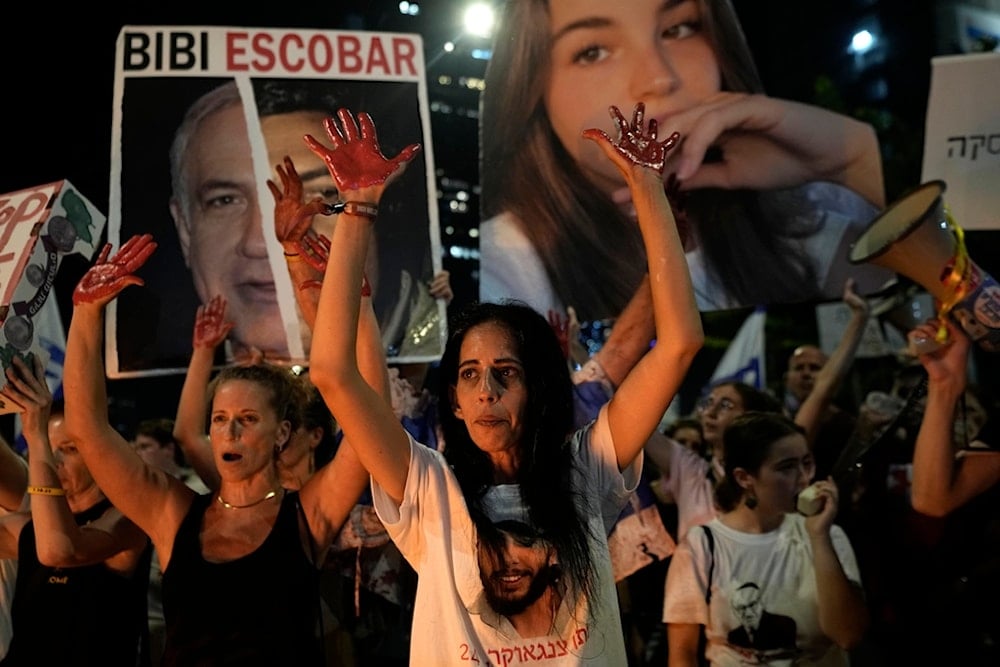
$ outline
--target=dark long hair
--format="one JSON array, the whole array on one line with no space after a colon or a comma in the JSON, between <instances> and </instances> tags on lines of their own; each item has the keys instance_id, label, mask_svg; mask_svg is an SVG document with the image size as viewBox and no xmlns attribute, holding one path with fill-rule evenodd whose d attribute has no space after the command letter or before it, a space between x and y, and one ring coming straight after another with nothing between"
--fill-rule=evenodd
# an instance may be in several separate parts
<instances>
[{"instance_id":1,"label":"dark long hair","mask_svg":"<svg viewBox=\"0 0 1000 667\"><path fill-rule=\"evenodd\" d=\"M575 308L581 321L616 318L637 289L646 269L645 252L638 226L607 196L593 187L554 133L542 99L550 65L547 0L521 0L505 3L487 72L480 110L480 143L481 217L485 220L507 211L513 214L540 257L553 288L562 302ZM685 208L709 271L735 300L747 304L807 300L820 294L816 272L796 241L817 230L797 213L799 197L795 191L760 193L744 190L708 189L687 194ZM764 90L736 14L729 0L699 0L703 28L718 60L723 90L754 93Z\"/></svg>"},{"instance_id":2,"label":"dark long hair","mask_svg":"<svg viewBox=\"0 0 1000 667\"><path fill-rule=\"evenodd\" d=\"M546 319L523 302L506 301L502 303L473 303L455 315L449 325L449 338L439 366L439 416L445 444L444 453L459 482L473 521L484 535L493 534L493 526L483 509L482 497L494 481L494 470L489 457L473 441L464 422L453 414L451 397L458 375L462 342L471 329L485 323L495 323L510 333L524 369L527 397L523 421L520 466L517 472L517 481L530 518L535 528L555 547L562 570L570 579L569 583L576 592L592 599L595 594L587 517L580 514L580 497L586 490L572 487L572 461L569 437L573 429L573 389L568 367L555 334Z\"/></svg>"}]
</instances>

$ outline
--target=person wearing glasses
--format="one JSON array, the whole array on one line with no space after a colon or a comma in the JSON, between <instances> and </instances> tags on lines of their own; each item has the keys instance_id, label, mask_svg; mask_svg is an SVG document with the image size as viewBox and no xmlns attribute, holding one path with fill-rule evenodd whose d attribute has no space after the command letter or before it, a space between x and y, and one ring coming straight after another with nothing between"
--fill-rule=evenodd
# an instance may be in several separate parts
<instances>
[{"instance_id":1,"label":"person wearing glasses","mask_svg":"<svg viewBox=\"0 0 1000 667\"><path fill-rule=\"evenodd\" d=\"M744 383L730 381L716 385L696 403L696 416L702 427L706 458L662 434L654 434L645 450L661 472L659 487L674 498L678 515L678 537L682 539L691 527L713 520L717 513L714 498L715 482L723 477L722 448L722 434L731 421L748 410L768 412L781 412L781 403L769 394Z\"/></svg>"}]
</instances>

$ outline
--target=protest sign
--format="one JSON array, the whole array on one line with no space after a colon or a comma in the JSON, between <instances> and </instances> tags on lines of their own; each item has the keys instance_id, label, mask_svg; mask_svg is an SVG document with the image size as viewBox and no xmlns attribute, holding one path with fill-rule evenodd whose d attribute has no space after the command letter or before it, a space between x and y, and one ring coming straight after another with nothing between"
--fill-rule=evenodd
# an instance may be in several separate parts
<instances>
[{"instance_id":1,"label":"protest sign","mask_svg":"<svg viewBox=\"0 0 1000 667\"><path fill-rule=\"evenodd\" d=\"M187 369L196 308L219 293L228 301L227 316L235 322L223 362L251 348L261 349L269 360L307 366L311 331L299 311L283 253L276 236L269 179L281 186L274 167L291 155L302 178L306 197L321 196L331 203L338 200L332 179L302 140L306 133L331 146L321 121L343 108L372 115L383 151L390 158L409 143L419 142L424 149L385 193L375 229L375 249L369 267L375 306L390 363L435 361L444 349L445 305L428 296L427 285L441 266L433 156L422 41L418 34L229 27L125 26L118 35L113 113L112 168L108 238L116 247L135 234L151 233L159 247L139 273L146 285L124 291L109 307L107 322L107 371L110 378L181 373ZM313 227L332 234L333 217L316 216Z\"/></svg>"},{"instance_id":2,"label":"protest sign","mask_svg":"<svg viewBox=\"0 0 1000 667\"><path fill-rule=\"evenodd\" d=\"M54 288L57 273L64 257L71 254L79 254L89 259L94 255L106 222L106 217L65 179L0 196L0 364L4 370L11 367L15 355L31 365L32 355L38 355L45 362L47 378L51 389L55 390L61 382L61 365L66 343ZM17 409L0 401L0 415ZM0 386L6 384L6 377L0 374ZM48 363L50 358L58 360L57 364Z\"/></svg>"}]
</instances>

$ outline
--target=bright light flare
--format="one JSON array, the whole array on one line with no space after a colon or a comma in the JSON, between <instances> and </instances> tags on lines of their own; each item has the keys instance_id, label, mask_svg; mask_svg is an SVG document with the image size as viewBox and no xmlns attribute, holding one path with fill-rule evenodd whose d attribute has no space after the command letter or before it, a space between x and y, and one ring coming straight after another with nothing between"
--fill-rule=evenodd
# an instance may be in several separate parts
<instances>
[{"instance_id":1,"label":"bright light flare","mask_svg":"<svg viewBox=\"0 0 1000 667\"><path fill-rule=\"evenodd\" d=\"M478 2L467 7L463 17L463 23L465 31L470 34L480 37L487 38L491 36L494 27L495 17L492 6L487 3L482 2Z\"/></svg>"},{"instance_id":2,"label":"bright light flare","mask_svg":"<svg viewBox=\"0 0 1000 667\"><path fill-rule=\"evenodd\" d=\"M849 52L857 54L863 54L872 49L875 43L875 36L867 30L859 30L852 38Z\"/></svg>"}]
</instances>

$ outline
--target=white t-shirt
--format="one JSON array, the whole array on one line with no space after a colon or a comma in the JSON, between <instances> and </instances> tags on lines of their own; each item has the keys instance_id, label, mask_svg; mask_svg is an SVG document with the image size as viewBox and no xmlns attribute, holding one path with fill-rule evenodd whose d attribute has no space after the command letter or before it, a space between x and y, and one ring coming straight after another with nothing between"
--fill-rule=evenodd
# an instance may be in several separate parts
<instances>
[{"instance_id":1,"label":"white t-shirt","mask_svg":"<svg viewBox=\"0 0 1000 667\"><path fill-rule=\"evenodd\" d=\"M877 209L856 193L840 185L824 182L815 182L803 187L801 191L817 231L799 242L804 253L812 259L824 298L835 299L841 297L847 276L855 278L858 293L867 294L881 287L893 274L887 270L870 264L852 265L848 259L851 244L877 215ZM524 301L545 316L551 309L565 314L565 308L552 286L539 255L531 242L523 232L513 214L505 212L480 223L480 301L494 302L504 298L516 298ZM736 302L710 274L703 255L697 248L685 254L699 311L730 309L750 305Z\"/></svg>"},{"instance_id":2,"label":"white t-shirt","mask_svg":"<svg viewBox=\"0 0 1000 667\"><path fill-rule=\"evenodd\" d=\"M397 506L373 480L372 489L374 505L391 538L419 575L410 645L410 665L466 665L514 667L518 665L622 667L627 661L606 537L628 497L637 484L641 470L641 456L623 473L619 473L605 411L597 420L572 436L575 462L574 488L581 489L582 515L589 518L589 529L595 537L592 550L599 603L591 611L590 600L580 599L574 608L565 599L557 614L555 635L522 639L506 618L497 615L484 600L477 556L477 535L458 482L442 454L410 440L410 465L402 504ZM589 613L594 614L590 625L586 623Z\"/></svg>"},{"instance_id":3,"label":"white t-shirt","mask_svg":"<svg viewBox=\"0 0 1000 667\"><path fill-rule=\"evenodd\" d=\"M505 212L480 224L480 270L479 297L481 302L497 302L506 298L520 299L546 317L550 309L564 314L566 310L555 292L545 270L540 257L528 237L522 232L515 216Z\"/></svg>"},{"instance_id":4,"label":"white t-shirt","mask_svg":"<svg viewBox=\"0 0 1000 667\"><path fill-rule=\"evenodd\" d=\"M788 513L779 529L763 534L751 534L733 530L716 519L707 524L714 537L714 550L710 548L702 527L693 528L679 546L668 570L663 622L705 625L708 644L706 655L713 666L748 665L804 665L829 667L846 664L846 654L822 633L819 625L816 582L812 549L805 527L805 516ZM838 525L830 527L833 547L848 579L860 587L860 574L852 548L846 535ZM755 610L758 620L755 628L747 629L741 622L740 611ZM711 585L711 603L706 607L706 588ZM708 583L709 569L714 560L711 577Z\"/></svg>"},{"instance_id":5,"label":"white t-shirt","mask_svg":"<svg viewBox=\"0 0 1000 667\"><path fill-rule=\"evenodd\" d=\"M688 532L692 526L707 523L716 517L717 513L714 503L714 484L708 475L711 463L692 450L665 436L659 436L667 441L670 448L670 467L669 474L663 477L663 489L672 495L678 511L678 538L682 539ZM716 469L717 478L722 476L723 471Z\"/></svg>"}]
</instances>

